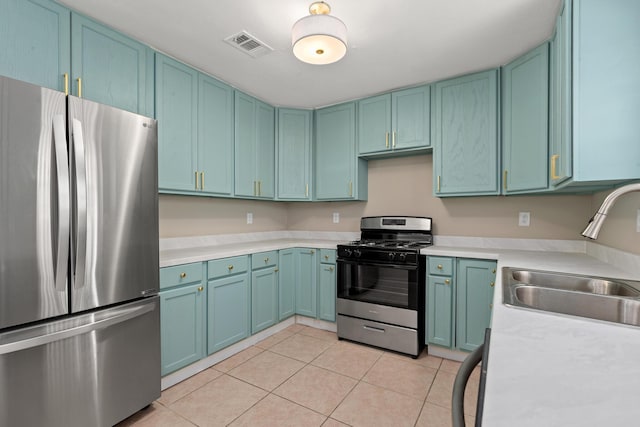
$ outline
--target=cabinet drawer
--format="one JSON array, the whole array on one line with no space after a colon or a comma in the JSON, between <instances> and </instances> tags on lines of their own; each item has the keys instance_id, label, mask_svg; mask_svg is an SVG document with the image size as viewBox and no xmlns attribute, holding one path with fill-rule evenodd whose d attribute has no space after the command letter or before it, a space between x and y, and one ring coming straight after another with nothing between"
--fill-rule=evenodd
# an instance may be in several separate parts
<instances>
[{"instance_id":1,"label":"cabinet drawer","mask_svg":"<svg viewBox=\"0 0 640 427\"><path fill-rule=\"evenodd\" d=\"M193 282L198 282L202 280L202 263L196 263L186 264L169 267L160 268L160 289L163 289Z\"/></svg>"},{"instance_id":2,"label":"cabinet drawer","mask_svg":"<svg viewBox=\"0 0 640 427\"><path fill-rule=\"evenodd\" d=\"M450 276L453 274L454 258L444 257L436 257L428 256L428 275L441 275Z\"/></svg>"},{"instance_id":3,"label":"cabinet drawer","mask_svg":"<svg viewBox=\"0 0 640 427\"><path fill-rule=\"evenodd\" d=\"M335 263L336 261L336 251L332 249L321 249L320 252L320 262L323 263Z\"/></svg>"},{"instance_id":4,"label":"cabinet drawer","mask_svg":"<svg viewBox=\"0 0 640 427\"><path fill-rule=\"evenodd\" d=\"M273 266L277 265L278 257L278 251L269 251L265 252L257 253L251 255L252 263L252 269L254 269Z\"/></svg>"},{"instance_id":5,"label":"cabinet drawer","mask_svg":"<svg viewBox=\"0 0 640 427\"><path fill-rule=\"evenodd\" d=\"M241 256L212 260L208 262L208 278L211 279L229 276L235 274L246 272L248 269L248 255L243 255Z\"/></svg>"}]
</instances>

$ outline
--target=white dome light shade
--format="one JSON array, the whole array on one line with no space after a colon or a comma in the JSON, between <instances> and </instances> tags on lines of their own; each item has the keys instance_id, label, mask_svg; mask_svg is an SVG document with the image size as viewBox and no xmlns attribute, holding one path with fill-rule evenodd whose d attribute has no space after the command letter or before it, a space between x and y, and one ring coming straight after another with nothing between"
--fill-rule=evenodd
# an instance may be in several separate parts
<instances>
[{"instance_id":1,"label":"white dome light shade","mask_svg":"<svg viewBox=\"0 0 640 427\"><path fill-rule=\"evenodd\" d=\"M320 14L318 15L310 15L302 18L295 23L292 30L292 42L294 55L301 61L312 64L329 64L338 61L346 54L347 46L347 30L345 24L339 19L327 14Z\"/></svg>"}]
</instances>

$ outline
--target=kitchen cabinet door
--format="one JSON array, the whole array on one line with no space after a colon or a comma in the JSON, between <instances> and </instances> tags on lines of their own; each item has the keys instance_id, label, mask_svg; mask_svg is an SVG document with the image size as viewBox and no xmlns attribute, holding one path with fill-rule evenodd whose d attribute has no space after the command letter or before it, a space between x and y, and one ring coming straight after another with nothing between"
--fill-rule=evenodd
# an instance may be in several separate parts
<instances>
[{"instance_id":1,"label":"kitchen cabinet door","mask_svg":"<svg viewBox=\"0 0 640 427\"><path fill-rule=\"evenodd\" d=\"M252 272L251 289L252 299L251 297L252 311L252 335L275 324L279 320L278 309L278 269L274 267L263 268Z\"/></svg>"},{"instance_id":2,"label":"kitchen cabinet door","mask_svg":"<svg viewBox=\"0 0 640 427\"><path fill-rule=\"evenodd\" d=\"M453 315L454 311L453 306L454 302L453 297L455 284L452 277L444 276L437 276L429 275L427 279L427 340L428 344L433 344L445 347L452 347L453 343L454 319Z\"/></svg>"},{"instance_id":3,"label":"kitchen cabinet door","mask_svg":"<svg viewBox=\"0 0 640 427\"><path fill-rule=\"evenodd\" d=\"M322 263L320 264L319 279L319 292L318 315L318 319L334 322L336 321L336 264Z\"/></svg>"},{"instance_id":4,"label":"kitchen cabinet door","mask_svg":"<svg viewBox=\"0 0 640 427\"><path fill-rule=\"evenodd\" d=\"M199 185L198 168L198 147L197 143L198 129L198 75L197 71L161 54L156 55L156 85L158 130L159 190L174 190L190 192L196 191Z\"/></svg>"},{"instance_id":5,"label":"kitchen cabinet door","mask_svg":"<svg viewBox=\"0 0 640 427\"><path fill-rule=\"evenodd\" d=\"M494 286L496 274L496 261L466 259L458 259L457 274L457 296L456 347L462 350L472 351L484 342L485 329L490 327Z\"/></svg>"},{"instance_id":6,"label":"kitchen cabinet door","mask_svg":"<svg viewBox=\"0 0 640 427\"><path fill-rule=\"evenodd\" d=\"M278 300L279 320L283 320L296 314L296 272L297 258L295 249L287 249L285 250L280 250L278 263L279 267L278 278Z\"/></svg>"},{"instance_id":7,"label":"kitchen cabinet door","mask_svg":"<svg viewBox=\"0 0 640 427\"><path fill-rule=\"evenodd\" d=\"M208 314L207 321L207 352L211 354L243 339L250 335L250 305L251 301L249 275L245 273L208 281L207 289L208 294L207 303Z\"/></svg>"},{"instance_id":8,"label":"kitchen cabinet door","mask_svg":"<svg viewBox=\"0 0 640 427\"><path fill-rule=\"evenodd\" d=\"M387 151L391 149L391 94L385 94L358 101L358 146L360 155Z\"/></svg>"},{"instance_id":9,"label":"kitchen cabinet door","mask_svg":"<svg viewBox=\"0 0 640 427\"><path fill-rule=\"evenodd\" d=\"M356 106L354 102L339 105L321 109L315 111L316 136L315 143L315 178L314 183L316 200L367 200L367 168L366 161L356 156Z\"/></svg>"},{"instance_id":10,"label":"kitchen cabinet door","mask_svg":"<svg viewBox=\"0 0 640 427\"><path fill-rule=\"evenodd\" d=\"M154 53L150 48L134 40L78 14L72 13L71 21L72 87L71 93L91 100L154 118Z\"/></svg>"},{"instance_id":11,"label":"kitchen cabinet door","mask_svg":"<svg viewBox=\"0 0 640 427\"><path fill-rule=\"evenodd\" d=\"M298 254L296 297L296 314L302 315L315 318L317 315L317 265L318 265L316 249L297 249L297 256Z\"/></svg>"},{"instance_id":12,"label":"kitchen cabinet door","mask_svg":"<svg viewBox=\"0 0 640 427\"><path fill-rule=\"evenodd\" d=\"M275 144L274 125L275 115L274 108L236 90L235 95L235 195L240 197L257 198L274 198L275 153Z\"/></svg>"},{"instance_id":13,"label":"kitchen cabinet door","mask_svg":"<svg viewBox=\"0 0 640 427\"><path fill-rule=\"evenodd\" d=\"M439 197L473 195L499 195L498 142L498 70L491 70L435 83L434 88L434 104L432 110L433 123L434 165L434 194Z\"/></svg>"},{"instance_id":14,"label":"kitchen cabinet door","mask_svg":"<svg viewBox=\"0 0 640 427\"><path fill-rule=\"evenodd\" d=\"M230 196L233 192L233 166L234 144L233 131L234 109L234 93L231 87L201 73L198 73L198 115L197 126L198 130L197 141L198 163L197 170L202 174L199 187L203 194Z\"/></svg>"},{"instance_id":15,"label":"kitchen cabinet door","mask_svg":"<svg viewBox=\"0 0 640 427\"><path fill-rule=\"evenodd\" d=\"M205 341L205 309L206 299L201 282L196 284L160 292L161 326L161 375L166 375L178 369L188 365L204 357Z\"/></svg>"},{"instance_id":16,"label":"kitchen cabinet door","mask_svg":"<svg viewBox=\"0 0 640 427\"><path fill-rule=\"evenodd\" d=\"M549 85L549 44L547 42L504 66L501 73L502 87L502 143L503 193L506 194L546 190L548 185L547 161L548 157Z\"/></svg>"},{"instance_id":17,"label":"kitchen cabinet door","mask_svg":"<svg viewBox=\"0 0 640 427\"><path fill-rule=\"evenodd\" d=\"M430 146L430 93L431 87L428 85L394 92L391 94L392 110L392 120L391 149L396 150L426 148Z\"/></svg>"},{"instance_id":18,"label":"kitchen cabinet door","mask_svg":"<svg viewBox=\"0 0 640 427\"><path fill-rule=\"evenodd\" d=\"M278 112L277 141L277 200L311 200L311 133L312 111L280 108Z\"/></svg>"},{"instance_id":19,"label":"kitchen cabinet door","mask_svg":"<svg viewBox=\"0 0 640 427\"><path fill-rule=\"evenodd\" d=\"M64 7L52 1L46 0L1 0L0 5L0 51L2 55L0 62L0 75L16 79L55 90L64 91L64 73L70 78L71 66L70 45L71 12Z\"/></svg>"}]
</instances>

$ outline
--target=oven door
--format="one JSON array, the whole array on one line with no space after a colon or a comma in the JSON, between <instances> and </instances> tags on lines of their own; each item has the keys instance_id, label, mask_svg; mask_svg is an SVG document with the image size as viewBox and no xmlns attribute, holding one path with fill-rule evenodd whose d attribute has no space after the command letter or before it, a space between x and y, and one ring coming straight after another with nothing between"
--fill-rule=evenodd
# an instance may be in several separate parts
<instances>
[{"instance_id":1,"label":"oven door","mask_svg":"<svg viewBox=\"0 0 640 427\"><path fill-rule=\"evenodd\" d=\"M413 310L419 310L418 284L419 280L419 267L415 265L404 265L369 262L360 260L356 261L337 259L338 274L337 281L337 298L346 299Z\"/></svg>"}]
</instances>

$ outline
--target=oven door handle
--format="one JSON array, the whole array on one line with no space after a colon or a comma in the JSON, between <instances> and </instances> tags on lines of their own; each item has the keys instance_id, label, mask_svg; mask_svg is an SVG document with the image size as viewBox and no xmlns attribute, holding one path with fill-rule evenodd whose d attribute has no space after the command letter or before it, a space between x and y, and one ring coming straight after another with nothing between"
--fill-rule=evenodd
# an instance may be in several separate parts
<instances>
[{"instance_id":1,"label":"oven door handle","mask_svg":"<svg viewBox=\"0 0 640 427\"><path fill-rule=\"evenodd\" d=\"M337 259L337 265L346 265L365 266L381 268L387 268L409 270L414 270L418 268L418 264L401 264L385 263L363 262Z\"/></svg>"}]
</instances>

